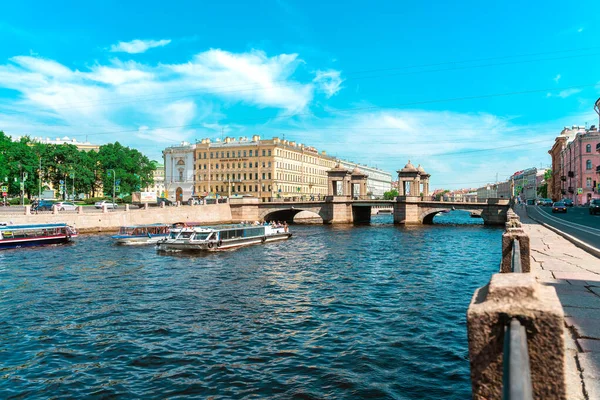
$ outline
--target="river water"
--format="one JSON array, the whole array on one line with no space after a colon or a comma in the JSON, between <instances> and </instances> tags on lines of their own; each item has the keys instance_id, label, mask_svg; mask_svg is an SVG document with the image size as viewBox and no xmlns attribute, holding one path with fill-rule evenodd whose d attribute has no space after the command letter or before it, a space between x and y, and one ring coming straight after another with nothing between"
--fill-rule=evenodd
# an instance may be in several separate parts
<instances>
[{"instance_id":1,"label":"river water","mask_svg":"<svg viewBox=\"0 0 600 400\"><path fill-rule=\"evenodd\" d=\"M457 211L435 219L436 226L393 227L391 215L375 217L369 226L292 226L293 238L289 241L201 255L163 255L148 247L115 247L107 235L84 235L72 245L0 252L0 398L77 398L86 397L156 398L389 399L470 399L470 385L465 312L475 288L486 284L500 263L502 229L481 226L466 213Z\"/></svg>"}]
</instances>

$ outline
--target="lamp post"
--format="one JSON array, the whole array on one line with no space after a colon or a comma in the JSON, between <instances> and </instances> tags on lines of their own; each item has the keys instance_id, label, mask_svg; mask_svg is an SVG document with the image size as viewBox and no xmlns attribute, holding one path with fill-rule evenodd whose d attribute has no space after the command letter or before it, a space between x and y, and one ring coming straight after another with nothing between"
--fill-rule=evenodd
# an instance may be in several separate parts
<instances>
[{"instance_id":1,"label":"lamp post","mask_svg":"<svg viewBox=\"0 0 600 400\"><path fill-rule=\"evenodd\" d=\"M115 196L116 178L116 173L114 169L109 169L107 170L109 178L111 176L110 171L112 171L113 183L113 191L112 200L113 206L114 208L115 200Z\"/></svg>"},{"instance_id":2,"label":"lamp post","mask_svg":"<svg viewBox=\"0 0 600 400\"><path fill-rule=\"evenodd\" d=\"M598 128L600 131L600 98L598 98L595 103L594 108L595 112L598 114L599 118L599 123Z\"/></svg>"}]
</instances>

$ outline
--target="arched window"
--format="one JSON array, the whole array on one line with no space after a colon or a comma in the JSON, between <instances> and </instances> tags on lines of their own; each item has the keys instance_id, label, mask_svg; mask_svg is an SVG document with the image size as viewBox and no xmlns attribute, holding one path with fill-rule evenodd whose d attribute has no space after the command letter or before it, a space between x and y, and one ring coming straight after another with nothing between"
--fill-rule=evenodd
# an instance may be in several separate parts
<instances>
[{"instance_id":1,"label":"arched window","mask_svg":"<svg viewBox=\"0 0 600 400\"><path fill-rule=\"evenodd\" d=\"M183 160L179 160L177 163L177 165L185 165L185 162Z\"/></svg>"},{"instance_id":2,"label":"arched window","mask_svg":"<svg viewBox=\"0 0 600 400\"><path fill-rule=\"evenodd\" d=\"M587 144L586 147L586 153L591 153L591 144Z\"/></svg>"},{"instance_id":3,"label":"arched window","mask_svg":"<svg viewBox=\"0 0 600 400\"><path fill-rule=\"evenodd\" d=\"M592 168L592 162L591 160L587 160L586 163L586 170L591 170Z\"/></svg>"}]
</instances>

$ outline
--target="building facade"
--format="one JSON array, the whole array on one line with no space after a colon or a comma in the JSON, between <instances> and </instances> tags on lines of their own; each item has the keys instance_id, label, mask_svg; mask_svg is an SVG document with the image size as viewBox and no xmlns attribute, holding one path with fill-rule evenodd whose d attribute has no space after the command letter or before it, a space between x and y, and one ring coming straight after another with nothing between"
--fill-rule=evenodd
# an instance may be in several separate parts
<instances>
[{"instance_id":1,"label":"building facade","mask_svg":"<svg viewBox=\"0 0 600 400\"><path fill-rule=\"evenodd\" d=\"M572 200L575 205L583 205L588 204L594 198L600 198L598 187L599 177L596 170L600 163L600 153L596 152L596 147L600 142L600 134L594 125L590 129L584 130L579 129L571 140L567 140L566 145L560 153L560 172L561 192L563 196Z\"/></svg>"},{"instance_id":2,"label":"building facade","mask_svg":"<svg viewBox=\"0 0 600 400\"><path fill-rule=\"evenodd\" d=\"M185 142L183 142L178 146L169 147L163 150L164 168L164 197L174 202L178 201L182 202L186 201L195 194L195 167L196 145Z\"/></svg>"},{"instance_id":3,"label":"building facade","mask_svg":"<svg viewBox=\"0 0 600 400\"><path fill-rule=\"evenodd\" d=\"M358 168L367 175L367 193L375 197L383 197L384 193L390 191L392 188L392 175L385 171L374 167L370 167L365 165L343 160L338 160L339 164L346 169L351 170Z\"/></svg>"},{"instance_id":4,"label":"building facade","mask_svg":"<svg viewBox=\"0 0 600 400\"><path fill-rule=\"evenodd\" d=\"M35 143L51 145L60 145L67 144L76 146L78 150L87 152L92 150L98 152L100 147L100 145L89 143L91 142L80 142L73 138L66 137L60 138L51 139L47 137L46 138L40 137L32 137L31 141ZM20 138L19 137L14 140L19 142Z\"/></svg>"},{"instance_id":5,"label":"building facade","mask_svg":"<svg viewBox=\"0 0 600 400\"><path fill-rule=\"evenodd\" d=\"M156 193L157 197L165 197L165 170L164 165L153 161L155 168L153 172L153 181L154 181L153 185L145 188L145 191L150 192Z\"/></svg>"},{"instance_id":6,"label":"building facade","mask_svg":"<svg viewBox=\"0 0 600 400\"><path fill-rule=\"evenodd\" d=\"M325 151L320 152L313 147L291 141L274 138L261 140L257 134L249 138L242 137L238 139L227 137L223 140L203 139L195 145L195 162L193 178L195 193L201 196L225 196L248 195L259 198L261 202L274 201L291 197L322 198L328 194L327 171L335 167L338 162L345 168L353 170L357 165L327 155ZM391 175L381 170L361 165L359 169L368 175L373 174L371 181L367 180L367 189L382 194L391 188ZM165 162L167 178L168 180L168 164Z\"/></svg>"}]
</instances>

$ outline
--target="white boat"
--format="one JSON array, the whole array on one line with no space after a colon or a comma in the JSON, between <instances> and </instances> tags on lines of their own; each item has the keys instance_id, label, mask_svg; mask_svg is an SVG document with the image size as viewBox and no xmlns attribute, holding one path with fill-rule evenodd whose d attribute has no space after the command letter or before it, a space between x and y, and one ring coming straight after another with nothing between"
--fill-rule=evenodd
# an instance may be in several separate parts
<instances>
[{"instance_id":1,"label":"white boat","mask_svg":"<svg viewBox=\"0 0 600 400\"><path fill-rule=\"evenodd\" d=\"M146 225L122 226L117 235L111 236L117 244L126 245L140 245L155 244L160 240L167 238L169 235L170 224L150 224Z\"/></svg>"},{"instance_id":2,"label":"white boat","mask_svg":"<svg viewBox=\"0 0 600 400\"><path fill-rule=\"evenodd\" d=\"M157 247L159 251L209 251L224 250L238 247L277 241L289 239L292 235L288 230L288 226L256 225L222 225L224 226L206 227L197 226L176 228L171 229L169 237L158 242Z\"/></svg>"}]
</instances>

